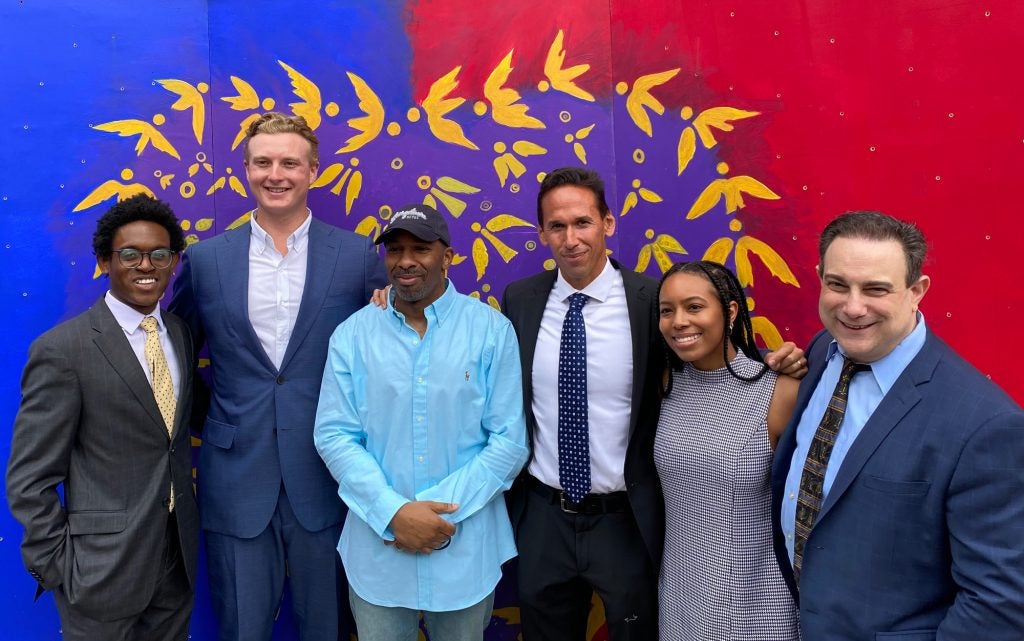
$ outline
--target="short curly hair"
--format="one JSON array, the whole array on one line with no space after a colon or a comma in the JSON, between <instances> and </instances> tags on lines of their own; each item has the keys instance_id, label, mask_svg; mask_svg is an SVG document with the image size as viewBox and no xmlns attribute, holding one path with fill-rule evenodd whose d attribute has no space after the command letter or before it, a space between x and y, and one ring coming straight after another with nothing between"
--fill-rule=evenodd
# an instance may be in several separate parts
<instances>
[{"instance_id":1,"label":"short curly hair","mask_svg":"<svg viewBox=\"0 0 1024 641\"><path fill-rule=\"evenodd\" d=\"M315 165L319 163L318 145L319 141L317 136L304 118L300 116L291 117L278 112L268 112L261 115L249 125L246 131L246 136L243 146L244 157L246 164L250 160L249 141L258 134L275 134L294 133L306 140L310 145L309 161Z\"/></svg>"},{"instance_id":2,"label":"short curly hair","mask_svg":"<svg viewBox=\"0 0 1024 641\"><path fill-rule=\"evenodd\" d=\"M176 252L184 251L186 245L183 232L177 218L168 204L145 194L138 194L114 204L97 222L92 242L94 255L101 257L109 256L113 249L113 238L121 227L136 221L149 221L163 226L168 232L170 240L170 249Z\"/></svg>"}]
</instances>

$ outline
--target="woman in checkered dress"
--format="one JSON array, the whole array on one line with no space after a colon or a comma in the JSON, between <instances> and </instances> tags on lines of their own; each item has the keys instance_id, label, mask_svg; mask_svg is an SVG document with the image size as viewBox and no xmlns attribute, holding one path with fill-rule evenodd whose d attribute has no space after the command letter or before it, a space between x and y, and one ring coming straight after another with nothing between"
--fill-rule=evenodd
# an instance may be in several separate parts
<instances>
[{"instance_id":1,"label":"woman in checkered dress","mask_svg":"<svg viewBox=\"0 0 1024 641\"><path fill-rule=\"evenodd\" d=\"M663 641L793 641L799 638L797 612L774 558L770 510L770 474L772 450L793 411L798 384L794 379L774 373L765 366L756 347L743 291L732 272L717 263L703 261L677 264L664 275L659 292L660 329L666 342L669 365L664 384L664 397L655 443L655 460L662 484L666 511L665 547L660 577L660 636Z\"/></svg>"}]
</instances>

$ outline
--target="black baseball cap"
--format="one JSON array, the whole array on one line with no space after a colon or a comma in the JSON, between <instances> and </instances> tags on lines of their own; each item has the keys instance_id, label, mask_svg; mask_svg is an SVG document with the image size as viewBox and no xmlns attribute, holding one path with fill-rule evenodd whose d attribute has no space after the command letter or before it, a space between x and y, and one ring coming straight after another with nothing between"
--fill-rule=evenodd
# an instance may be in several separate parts
<instances>
[{"instance_id":1,"label":"black baseball cap","mask_svg":"<svg viewBox=\"0 0 1024 641\"><path fill-rule=\"evenodd\" d=\"M417 203L404 206L394 211L388 223L374 243L378 245L386 241L389 236L398 231L406 231L423 241L432 242L436 240L442 241L446 246L450 246L450 236L447 224L443 216L434 208L422 203Z\"/></svg>"}]
</instances>

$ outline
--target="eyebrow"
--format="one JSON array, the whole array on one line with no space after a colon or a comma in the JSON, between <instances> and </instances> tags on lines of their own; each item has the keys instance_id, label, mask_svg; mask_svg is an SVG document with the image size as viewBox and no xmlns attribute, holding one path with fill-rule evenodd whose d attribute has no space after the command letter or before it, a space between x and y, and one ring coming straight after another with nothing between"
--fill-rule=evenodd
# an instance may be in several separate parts
<instances>
[{"instance_id":1,"label":"eyebrow","mask_svg":"<svg viewBox=\"0 0 1024 641\"><path fill-rule=\"evenodd\" d=\"M882 280L872 280L860 284L862 288L877 287L892 288L896 286L893 282ZM825 273L822 278L825 279L829 279L840 282L844 284L849 284L848 280L836 274L829 273Z\"/></svg>"}]
</instances>

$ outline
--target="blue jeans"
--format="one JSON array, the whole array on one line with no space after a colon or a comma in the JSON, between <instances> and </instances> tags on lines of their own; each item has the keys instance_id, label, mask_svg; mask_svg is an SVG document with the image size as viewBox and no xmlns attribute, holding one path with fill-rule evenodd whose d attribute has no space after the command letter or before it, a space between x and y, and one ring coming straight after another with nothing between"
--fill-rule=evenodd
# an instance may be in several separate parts
<instances>
[{"instance_id":1,"label":"blue jeans","mask_svg":"<svg viewBox=\"0 0 1024 641\"><path fill-rule=\"evenodd\" d=\"M359 641L417 641L420 610L375 605L364 600L350 586L349 595L352 612L355 619ZM422 611L428 635L431 641L481 641L493 611L494 591L478 603L462 610L436 612Z\"/></svg>"}]
</instances>

